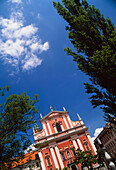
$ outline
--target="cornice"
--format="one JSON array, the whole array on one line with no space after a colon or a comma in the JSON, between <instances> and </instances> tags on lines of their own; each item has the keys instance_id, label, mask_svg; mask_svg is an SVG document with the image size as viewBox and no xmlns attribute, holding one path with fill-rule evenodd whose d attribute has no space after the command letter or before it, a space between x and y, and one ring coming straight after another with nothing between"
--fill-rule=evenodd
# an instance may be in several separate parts
<instances>
[{"instance_id":1,"label":"cornice","mask_svg":"<svg viewBox=\"0 0 116 170\"><path fill-rule=\"evenodd\" d=\"M89 129L85 127L83 128L72 132L68 132L70 131L75 128L70 129L63 131L62 132L62 133L67 131L68 133L65 134L57 137L52 137L55 136L57 133L44 137L43 137L40 139L39 140L39 141L44 140L45 140L45 142L49 143L53 142L51 143L56 142L62 140L66 138L70 138L71 136L72 134L72 136L75 135L76 135L75 133L77 133L77 134L77 138L80 136L78 134L84 132L88 130ZM35 142L38 141L38 140L39 139L35 140ZM42 142L38 143L40 144L44 143Z\"/></svg>"}]
</instances>

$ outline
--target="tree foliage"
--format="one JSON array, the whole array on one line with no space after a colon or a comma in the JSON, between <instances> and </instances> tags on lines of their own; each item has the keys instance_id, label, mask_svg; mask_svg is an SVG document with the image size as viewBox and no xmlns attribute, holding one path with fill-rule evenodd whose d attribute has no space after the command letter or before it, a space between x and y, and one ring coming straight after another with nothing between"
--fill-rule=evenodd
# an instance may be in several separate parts
<instances>
[{"instance_id":1,"label":"tree foliage","mask_svg":"<svg viewBox=\"0 0 116 170\"><path fill-rule=\"evenodd\" d=\"M85 167L87 167L89 169L93 169L93 165L97 163L99 163L100 166L103 166L103 161L104 155L101 151L97 151L99 152L95 155L92 154L91 151L84 151L77 149L76 153L76 157L75 161L78 165L80 162L82 169Z\"/></svg>"},{"instance_id":2,"label":"tree foliage","mask_svg":"<svg viewBox=\"0 0 116 170\"><path fill-rule=\"evenodd\" d=\"M105 114L106 120L109 121L108 112L114 117L116 117L116 60L116 29L109 18L105 18L100 12L100 11L93 6L88 4L86 0L62 0L62 4L59 2L53 2L54 7L56 8L58 13L67 21L68 25L66 29L68 32L68 36L70 40L74 47L73 51L69 48L64 48L68 55L72 55L77 63L78 68L88 76L89 76L90 83L84 83L86 91L90 96L91 103L93 107L101 106Z\"/></svg>"},{"instance_id":3,"label":"tree foliage","mask_svg":"<svg viewBox=\"0 0 116 170\"><path fill-rule=\"evenodd\" d=\"M13 94L6 98L6 102L2 104L0 104L0 169L5 169L5 165L9 170L13 161L18 161L23 154L24 154L24 150L30 145L30 141L27 137L27 133L30 128L33 121L34 115L39 112L38 111L35 107L35 105L39 100L38 101L38 97L37 93L33 98L34 99L29 99L31 98L25 94L27 93L22 93L21 95ZM9 90L9 86L5 87L0 89L2 93L1 94L3 97L4 93L3 95L4 92Z\"/></svg>"}]
</instances>

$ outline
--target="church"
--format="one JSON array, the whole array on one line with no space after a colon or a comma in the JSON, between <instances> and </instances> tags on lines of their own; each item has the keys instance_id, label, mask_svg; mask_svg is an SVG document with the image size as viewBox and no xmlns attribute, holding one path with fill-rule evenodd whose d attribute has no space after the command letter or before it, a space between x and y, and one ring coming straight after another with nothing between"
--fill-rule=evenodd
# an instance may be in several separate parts
<instances>
[{"instance_id":1,"label":"church","mask_svg":"<svg viewBox=\"0 0 116 170\"><path fill-rule=\"evenodd\" d=\"M64 169L62 168L67 167L71 170L80 170L82 165L78 164L78 165L74 162L75 156L75 151L78 149L85 151L90 149L93 155L97 152L91 138L88 132L88 129L81 118L77 113L77 116L78 120L73 122L70 118L68 111L63 107L63 111L54 111L52 107L49 108L51 108L51 112L44 117L43 118L41 114L41 119L40 121L42 125L43 129L41 130L35 121L33 130L34 140L35 141L39 156L42 170L49 170Z\"/></svg>"}]
</instances>

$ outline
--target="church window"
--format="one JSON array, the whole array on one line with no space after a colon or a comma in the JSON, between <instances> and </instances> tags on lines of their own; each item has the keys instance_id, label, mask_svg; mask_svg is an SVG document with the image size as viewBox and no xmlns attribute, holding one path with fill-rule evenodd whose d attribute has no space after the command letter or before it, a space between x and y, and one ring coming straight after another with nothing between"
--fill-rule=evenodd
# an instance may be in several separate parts
<instances>
[{"instance_id":1,"label":"church window","mask_svg":"<svg viewBox=\"0 0 116 170\"><path fill-rule=\"evenodd\" d=\"M46 158L47 164L47 166L50 166L51 164L50 157L48 157Z\"/></svg>"},{"instance_id":2,"label":"church window","mask_svg":"<svg viewBox=\"0 0 116 170\"><path fill-rule=\"evenodd\" d=\"M39 159L39 155L37 154L35 154L35 158L36 160Z\"/></svg>"},{"instance_id":3,"label":"church window","mask_svg":"<svg viewBox=\"0 0 116 170\"><path fill-rule=\"evenodd\" d=\"M76 154L74 148L72 148L73 155L76 156Z\"/></svg>"},{"instance_id":4,"label":"church window","mask_svg":"<svg viewBox=\"0 0 116 170\"><path fill-rule=\"evenodd\" d=\"M69 159L71 156L69 151L67 151L67 155Z\"/></svg>"},{"instance_id":5,"label":"church window","mask_svg":"<svg viewBox=\"0 0 116 170\"><path fill-rule=\"evenodd\" d=\"M64 152L61 152L61 157L62 155L63 161L67 160L65 158Z\"/></svg>"},{"instance_id":6,"label":"church window","mask_svg":"<svg viewBox=\"0 0 116 170\"><path fill-rule=\"evenodd\" d=\"M58 132L61 132L62 130L59 123L56 123L56 127Z\"/></svg>"},{"instance_id":7,"label":"church window","mask_svg":"<svg viewBox=\"0 0 116 170\"><path fill-rule=\"evenodd\" d=\"M85 141L84 145L86 149L86 150L90 150L90 148L87 141L86 143Z\"/></svg>"}]
</instances>

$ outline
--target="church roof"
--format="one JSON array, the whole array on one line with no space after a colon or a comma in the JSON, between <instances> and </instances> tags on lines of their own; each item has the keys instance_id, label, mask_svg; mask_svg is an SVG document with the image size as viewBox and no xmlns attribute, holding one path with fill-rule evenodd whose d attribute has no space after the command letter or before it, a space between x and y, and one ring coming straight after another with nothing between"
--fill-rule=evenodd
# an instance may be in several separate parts
<instances>
[{"instance_id":1,"label":"church roof","mask_svg":"<svg viewBox=\"0 0 116 170\"><path fill-rule=\"evenodd\" d=\"M12 168L16 168L15 167L23 165L31 161L37 160L36 159L36 155L39 153L37 151L33 151L24 155L24 158L19 160L19 163L15 162L13 163Z\"/></svg>"}]
</instances>

